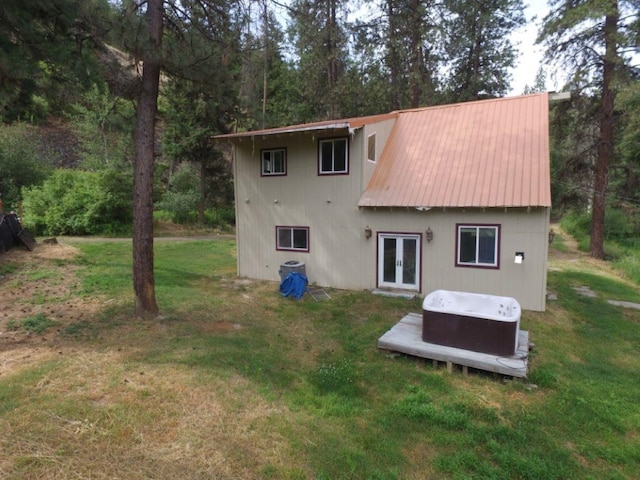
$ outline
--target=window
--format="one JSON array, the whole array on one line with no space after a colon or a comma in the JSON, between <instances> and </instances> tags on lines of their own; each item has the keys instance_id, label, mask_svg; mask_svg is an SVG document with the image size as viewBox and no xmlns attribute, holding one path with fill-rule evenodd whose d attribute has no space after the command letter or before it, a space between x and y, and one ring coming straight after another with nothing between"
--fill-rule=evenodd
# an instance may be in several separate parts
<instances>
[{"instance_id":1,"label":"window","mask_svg":"<svg viewBox=\"0 0 640 480\"><path fill-rule=\"evenodd\" d=\"M262 176L267 176L286 175L286 149L282 148L280 149L266 150L262 150L261 155L262 161L261 172Z\"/></svg>"},{"instance_id":2,"label":"window","mask_svg":"<svg viewBox=\"0 0 640 480\"><path fill-rule=\"evenodd\" d=\"M348 174L348 142L347 138L341 138L337 139L319 140L319 174Z\"/></svg>"},{"instance_id":3,"label":"window","mask_svg":"<svg viewBox=\"0 0 640 480\"><path fill-rule=\"evenodd\" d=\"M376 162L376 135L375 133L368 136L367 157L368 160L372 162Z\"/></svg>"},{"instance_id":4,"label":"window","mask_svg":"<svg viewBox=\"0 0 640 480\"><path fill-rule=\"evenodd\" d=\"M471 225L457 225L457 257L456 265L461 266L472 266L481 267L498 268L499 248L499 239L500 227L496 225L481 226Z\"/></svg>"},{"instance_id":5,"label":"window","mask_svg":"<svg viewBox=\"0 0 640 480\"><path fill-rule=\"evenodd\" d=\"M300 227L278 226L276 229L276 249L278 250L309 251L309 227Z\"/></svg>"}]
</instances>

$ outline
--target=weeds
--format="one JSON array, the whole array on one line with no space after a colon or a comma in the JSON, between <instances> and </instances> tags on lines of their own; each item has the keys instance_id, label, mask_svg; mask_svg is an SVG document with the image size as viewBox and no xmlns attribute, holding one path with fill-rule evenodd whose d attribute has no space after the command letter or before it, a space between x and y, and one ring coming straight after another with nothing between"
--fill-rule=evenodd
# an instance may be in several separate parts
<instances>
[{"instance_id":1,"label":"weeds","mask_svg":"<svg viewBox=\"0 0 640 480\"><path fill-rule=\"evenodd\" d=\"M21 328L31 333L42 334L50 327L57 325L57 322L51 320L41 313L26 318L22 320L10 319L7 322L7 330L14 331L18 330Z\"/></svg>"},{"instance_id":2,"label":"weeds","mask_svg":"<svg viewBox=\"0 0 640 480\"><path fill-rule=\"evenodd\" d=\"M354 369L352 363L346 359L338 362L329 364L322 363L315 372L313 376L313 382L318 389L320 393L325 394L330 393L351 394L354 390Z\"/></svg>"}]
</instances>

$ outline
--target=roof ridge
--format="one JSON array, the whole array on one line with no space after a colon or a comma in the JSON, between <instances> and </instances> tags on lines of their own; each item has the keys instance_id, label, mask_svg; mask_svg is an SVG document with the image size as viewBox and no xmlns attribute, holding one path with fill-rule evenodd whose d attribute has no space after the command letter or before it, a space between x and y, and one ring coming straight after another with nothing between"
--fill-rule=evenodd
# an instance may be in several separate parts
<instances>
[{"instance_id":1,"label":"roof ridge","mask_svg":"<svg viewBox=\"0 0 640 480\"><path fill-rule=\"evenodd\" d=\"M521 100L527 97L533 97L547 95L551 92L537 92L535 93L527 94L483 99L466 101L461 102L427 106L395 110L391 113L403 114L404 113L418 113L427 110L454 108L462 106L468 106L471 104L480 104L494 102L510 101Z\"/></svg>"}]
</instances>

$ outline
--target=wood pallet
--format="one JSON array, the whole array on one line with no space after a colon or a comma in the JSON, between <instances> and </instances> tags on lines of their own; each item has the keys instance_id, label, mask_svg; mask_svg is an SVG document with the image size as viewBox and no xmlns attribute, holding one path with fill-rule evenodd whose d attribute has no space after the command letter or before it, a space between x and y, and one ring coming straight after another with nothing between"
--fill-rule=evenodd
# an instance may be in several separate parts
<instances>
[{"instance_id":1,"label":"wood pallet","mask_svg":"<svg viewBox=\"0 0 640 480\"><path fill-rule=\"evenodd\" d=\"M506 357L472 351L424 342L422 338L422 314L410 313L404 317L378 340L378 348L433 360L434 364L438 362L446 362L448 371L452 372L454 364L461 366L463 373L467 373L469 367L480 370L487 371L509 376L523 378L527 376L529 344L529 335L527 331L519 330L518 347L515 355Z\"/></svg>"}]
</instances>

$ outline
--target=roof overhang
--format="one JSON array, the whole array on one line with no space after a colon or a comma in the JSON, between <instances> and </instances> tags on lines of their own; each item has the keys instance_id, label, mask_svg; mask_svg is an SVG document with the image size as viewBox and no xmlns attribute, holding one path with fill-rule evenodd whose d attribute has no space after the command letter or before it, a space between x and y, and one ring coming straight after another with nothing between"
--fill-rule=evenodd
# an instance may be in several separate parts
<instances>
[{"instance_id":1,"label":"roof overhang","mask_svg":"<svg viewBox=\"0 0 640 480\"><path fill-rule=\"evenodd\" d=\"M397 117L397 112L393 112L388 114L354 118L350 119L325 121L282 127L267 129L218 135L212 137L214 141L232 141L236 140L240 141L246 138L258 138L271 136L288 135L314 132L334 132L336 131L347 132L352 135L356 130L363 128L365 125Z\"/></svg>"}]
</instances>

